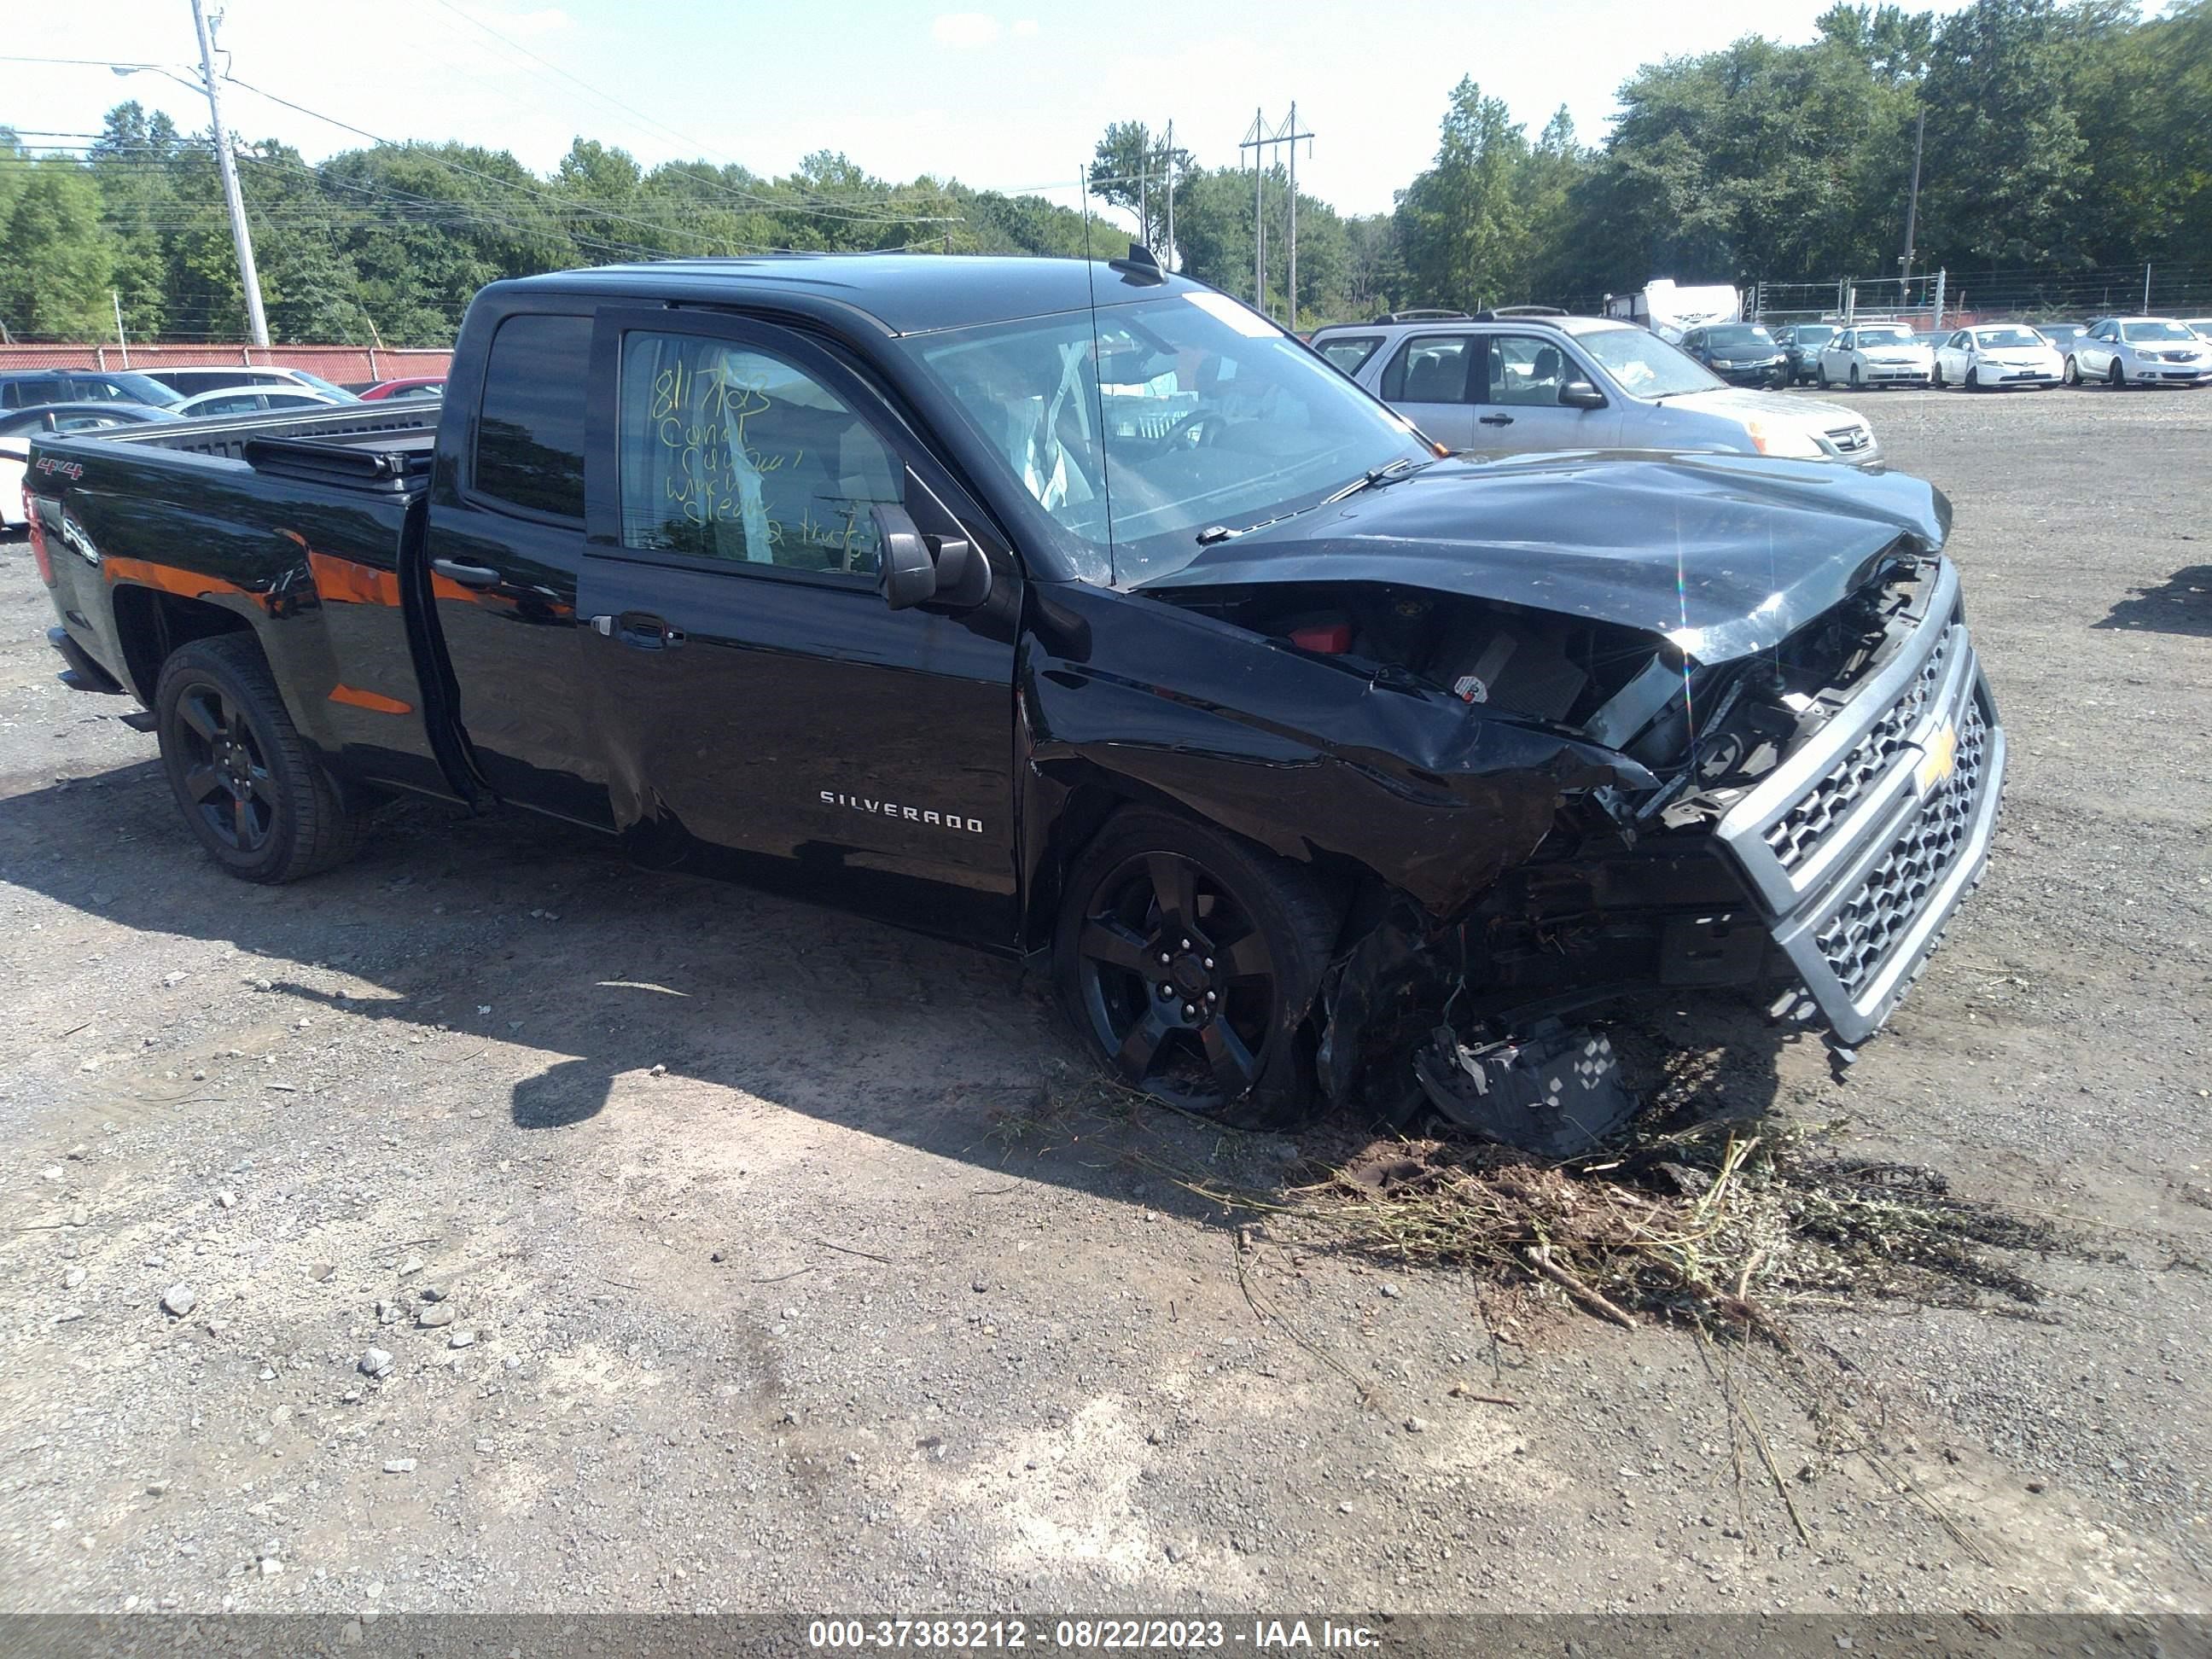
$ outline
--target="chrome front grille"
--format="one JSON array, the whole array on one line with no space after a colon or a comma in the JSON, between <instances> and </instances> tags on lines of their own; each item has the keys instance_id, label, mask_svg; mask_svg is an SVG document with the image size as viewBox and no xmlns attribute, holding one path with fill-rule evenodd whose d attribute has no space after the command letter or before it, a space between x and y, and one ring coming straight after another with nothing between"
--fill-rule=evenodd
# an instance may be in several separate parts
<instances>
[{"instance_id":1,"label":"chrome front grille","mask_svg":"<svg viewBox=\"0 0 2212 1659\"><path fill-rule=\"evenodd\" d=\"M1841 454L1852 454L1869 447L1873 441L1870 428L1853 426L1829 430L1825 434Z\"/></svg>"},{"instance_id":2,"label":"chrome front grille","mask_svg":"<svg viewBox=\"0 0 2212 1659\"><path fill-rule=\"evenodd\" d=\"M1764 839L1784 870L1793 870L1816 850L1854 803L1888 771L1942 682L1962 630L1959 623L1948 626L1939 645L1904 692L1820 781L1764 832Z\"/></svg>"},{"instance_id":3,"label":"chrome front grille","mask_svg":"<svg viewBox=\"0 0 2212 1659\"><path fill-rule=\"evenodd\" d=\"M1727 812L1715 832L1721 849L1767 916L1772 935L1838 1042L1853 1046L1877 1030L1916 976L1949 918L1984 866L2001 799L2007 744L1959 605L1956 568L1942 564L1922 628L1863 684L1830 721Z\"/></svg>"},{"instance_id":4,"label":"chrome front grille","mask_svg":"<svg viewBox=\"0 0 2212 1659\"><path fill-rule=\"evenodd\" d=\"M1815 936L1816 947L1847 993L1855 999L1881 969L1966 848L1981 789L1988 744L1988 726L1977 696L1958 726L1952 770L1923 799L1878 863Z\"/></svg>"}]
</instances>

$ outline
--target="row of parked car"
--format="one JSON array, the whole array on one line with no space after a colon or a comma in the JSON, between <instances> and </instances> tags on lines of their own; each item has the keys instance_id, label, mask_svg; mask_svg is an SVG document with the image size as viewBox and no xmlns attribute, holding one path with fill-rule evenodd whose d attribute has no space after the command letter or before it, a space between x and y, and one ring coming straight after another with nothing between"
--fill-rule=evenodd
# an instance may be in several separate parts
<instances>
[{"instance_id":1,"label":"row of parked car","mask_svg":"<svg viewBox=\"0 0 2212 1659\"><path fill-rule=\"evenodd\" d=\"M1783 393L1802 381L1865 388L1901 384L1982 389L2081 383L2199 386L2212 381L2212 319L2106 318L2084 325L1987 324L1918 337L1902 322L1802 325L1775 331L1737 322L1689 329L1679 347L1631 319L1571 315L1547 307L1507 307L1474 314L1424 310L1317 329L1310 343L1322 357L1449 448L1498 453L1631 447L1735 452L1875 465L1882 454L1866 416L1850 406Z\"/></svg>"},{"instance_id":2,"label":"row of parked car","mask_svg":"<svg viewBox=\"0 0 2212 1659\"><path fill-rule=\"evenodd\" d=\"M0 529L23 525L22 476L33 434L94 429L151 422L229 417L361 401L442 395L443 377L404 377L350 391L304 369L240 365L168 367L142 371L74 368L0 373Z\"/></svg>"},{"instance_id":3,"label":"row of parked car","mask_svg":"<svg viewBox=\"0 0 2212 1659\"><path fill-rule=\"evenodd\" d=\"M2180 319L2135 316L2100 318L2087 323L1993 323L1934 332L1915 331L1904 323L1804 324L1775 331L1744 324L1692 331L1684 348L1710 363L1716 352L1727 360L1747 355L1738 336L1763 337L1752 348L1765 351L1761 370L1776 386L1803 383L1870 387L1899 385L1990 390L2102 382L2114 386L2168 385L2194 386L2212 383L2212 318Z\"/></svg>"}]
</instances>

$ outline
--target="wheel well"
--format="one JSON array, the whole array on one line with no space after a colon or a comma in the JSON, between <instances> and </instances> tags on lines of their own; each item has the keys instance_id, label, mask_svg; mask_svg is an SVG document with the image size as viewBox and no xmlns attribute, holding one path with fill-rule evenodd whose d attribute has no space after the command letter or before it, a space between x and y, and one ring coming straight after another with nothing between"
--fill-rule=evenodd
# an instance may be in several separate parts
<instances>
[{"instance_id":1,"label":"wheel well","mask_svg":"<svg viewBox=\"0 0 2212 1659\"><path fill-rule=\"evenodd\" d=\"M1143 809L1186 819L1243 842L1261 856L1279 858L1283 855L1214 822L1182 803L1146 792L1123 791L1100 782L1087 782L1071 789L1054 820L1049 845L1034 870L1032 891L1026 908L1025 948L1048 946L1056 923L1067 871L1116 815L1124 809ZM1377 908L1389 890L1371 871L1315 848L1307 860L1295 860L1319 885L1340 924L1358 921Z\"/></svg>"},{"instance_id":2,"label":"wheel well","mask_svg":"<svg viewBox=\"0 0 2212 1659\"><path fill-rule=\"evenodd\" d=\"M252 632L246 619L219 605L132 584L117 586L113 597L115 624L129 682L143 704L150 708L162 664L180 646L191 641L226 634Z\"/></svg>"}]
</instances>

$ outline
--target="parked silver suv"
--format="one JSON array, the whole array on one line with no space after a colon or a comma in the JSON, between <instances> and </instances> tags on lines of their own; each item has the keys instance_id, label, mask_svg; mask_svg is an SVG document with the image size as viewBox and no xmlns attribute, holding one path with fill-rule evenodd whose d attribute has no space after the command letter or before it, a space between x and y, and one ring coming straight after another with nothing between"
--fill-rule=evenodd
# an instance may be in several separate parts
<instances>
[{"instance_id":1,"label":"parked silver suv","mask_svg":"<svg viewBox=\"0 0 2212 1659\"><path fill-rule=\"evenodd\" d=\"M1333 325L1316 331L1311 344L1323 357L1449 448L1502 453L1618 448L1735 452L1870 465L1880 459L1880 448L1865 418L1851 409L1798 395L1731 387L1679 349L1634 323L1522 307L1486 312L1465 319Z\"/></svg>"}]
</instances>

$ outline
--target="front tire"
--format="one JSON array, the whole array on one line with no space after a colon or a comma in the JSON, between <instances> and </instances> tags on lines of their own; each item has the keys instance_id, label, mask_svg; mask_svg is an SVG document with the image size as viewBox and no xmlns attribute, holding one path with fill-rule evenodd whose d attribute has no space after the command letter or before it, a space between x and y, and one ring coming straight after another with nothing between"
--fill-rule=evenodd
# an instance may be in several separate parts
<instances>
[{"instance_id":1,"label":"front tire","mask_svg":"<svg viewBox=\"0 0 2212 1659\"><path fill-rule=\"evenodd\" d=\"M1978 368L1970 366L1964 381L1965 389L1971 392L1980 390Z\"/></svg>"},{"instance_id":2,"label":"front tire","mask_svg":"<svg viewBox=\"0 0 2212 1659\"><path fill-rule=\"evenodd\" d=\"M357 852L368 815L307 750L256 646L248 635L229 635L187 642L164 663L154 699L156 729L164 769L185 818L207 851L223 869L244 880L272 884L294 881L345 861Z\"/></svg>"},{"instance_id":3,"label":"front tire","mask_svg":"<svg viewBox=\"0 0 2212 1659\"><path fill-rule=\"evenodd\" d=\"M1334 910L1306 871L1212 828L1155 811L1129 808L1113 818L1069 870L1054 941L1055 980L1063 1004L1094 1056L1125 1084L1176 1108L1242 1128L1285 1128L1310 1120L1320 1105L1312 1079L1310 1012L1335 933Z\"/></svg>"},{"instance_id":4,"label":"front tire","mask_svg":"<svg viewBox=\"0 0 2212 1659\"><path fill-rule=\"evenodd\" d=\"M2124 389L2126 385L2125 374L2120 360L2116 356L2110 366L2107 377L2108 384L2115 390Z\"/></svg>"},{"instance_id":5,"label":"front tire","mask_svg":"<svg viewBox=\"0 0 2212 1659\"><path fill-rule=\"evenodd\" d=\"M2063 361L2062 380L2064 385L2069 387L2079 387L2082 382L2077 362L2074 356L2069 354Z\"/></svg>"},{"instance_id":6,"label":"front tire","mask_svg":"<svg viewBox=\"0 0 2212 1659\"><path fill-rule=\"evenodd\" d=\"M1862 390L1862 381L1861 372L1857 364L1851 364L1849 373L1849 387L1855 391Z\"/></svg>"}]
</instances>

